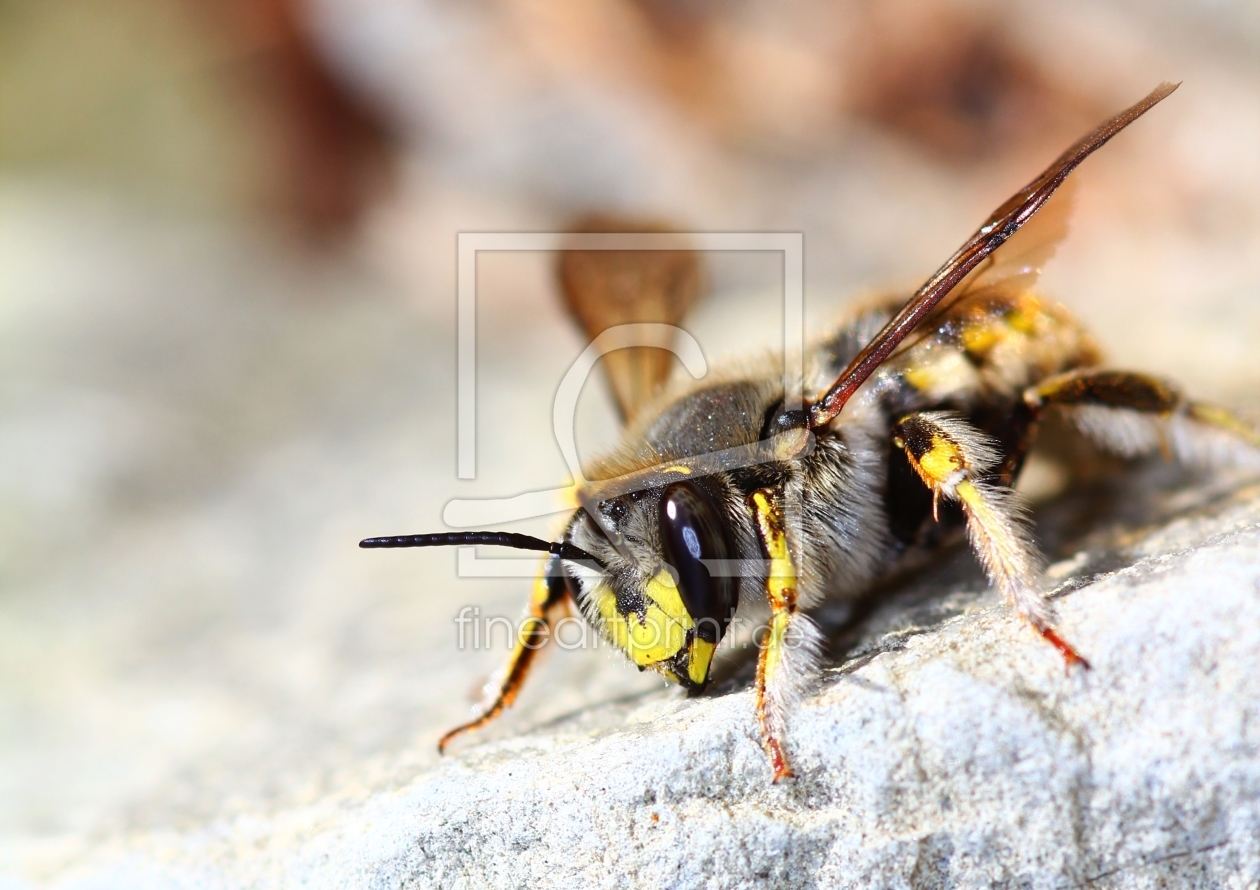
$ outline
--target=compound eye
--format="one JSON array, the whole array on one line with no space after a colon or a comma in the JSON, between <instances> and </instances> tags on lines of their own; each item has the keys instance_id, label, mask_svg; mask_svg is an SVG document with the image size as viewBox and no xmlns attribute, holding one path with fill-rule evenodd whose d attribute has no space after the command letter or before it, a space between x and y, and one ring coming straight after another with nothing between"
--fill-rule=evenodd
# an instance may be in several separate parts
<instances>
[{"instance_id":1,"label":"compound eye","mask_svg":"<svg viewBox=\"0 0 1260 890\"><path fill-rule=\"evenodd\" d=\"M704 562L712 560L730 560L735 558L735 548L728 518L703 488L694 482L684 481L667 486L661 501L659 522L664 557L677 573L679 591L684 605L696 624L698 638L716 644L725 631L737 603L737 580L725 571L711 572Z\"/></svg>"}]
</instances>

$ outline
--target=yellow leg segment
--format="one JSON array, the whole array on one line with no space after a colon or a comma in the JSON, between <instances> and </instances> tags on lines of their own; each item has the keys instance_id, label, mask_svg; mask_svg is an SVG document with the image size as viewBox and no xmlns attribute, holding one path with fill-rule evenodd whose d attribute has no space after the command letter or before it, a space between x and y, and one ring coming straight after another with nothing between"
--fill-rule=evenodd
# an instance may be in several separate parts
<instances>
[{"instance_id":1,"label":"yellow leg segment","mask_svg":"<svg viewBox=\"0 0 1260 890\"><path fill-rule=\"evenodd\" d=\"M1026 621L1062 653L1068 664L1090 666L1054 629L1052 611L1040 591L1040 576L1037 554L1028 537L1013 490L1006 487L989 485L976 478L998 461L999 456L982 434L955 416L925 412L903 418L894 429L894 444L904 451L910 463L934 497L958 501L964 509L970 541L991 582Z\"/></svg>"},{"instance_id":2,"label":"yellow leg segment","mask_svg":"<svg viewBox=\"0 0 1260 890\"><path fill-rule=\"evenodd\" d=\"M1255 449L1260 449L1260 431L1225 409L1209 404L1197 402L1190 402L1186 409L1188 416L1200 423L1231 435Z\"/></svg>"},{"instance_id":3,"label":"yellow leg segment","mask_svg":"<svg viewBox=\"0 0 1260 890\"><path fill-rule=\"evenodd\" d=\"M796 570L789 551L782 513L773 490L763 489L752 493L747 502L755 518L763 553L769 564L766 591L771 611L770 623L760 648L755 685L757 714L764 746L771 760L775 782L793 775L783 749L785 702L775 700L775 690L782 678L781 674L792 669L784 664L791 624L797 613L797 586Z\"/></svg>"},{"instance_id":4,"label":"yellow leg segment","mask_svg":"<svg viewBox=\"0 0 1260 890\"><path fill-rule=\"evenodd\" d=\"M458 735L480 728L495 718L513 703L525 681L537 653L550 639L550 626L552 615L568 601L568 595L563 583L552 573L558 571L558 557L552 556L548 560L532 591L527 613L519 628L517 639L502 678L496 696L475 719L453 729L442 736L438 743L438 752L443 752L451 740Z\"/></svg>"}]
</instances>

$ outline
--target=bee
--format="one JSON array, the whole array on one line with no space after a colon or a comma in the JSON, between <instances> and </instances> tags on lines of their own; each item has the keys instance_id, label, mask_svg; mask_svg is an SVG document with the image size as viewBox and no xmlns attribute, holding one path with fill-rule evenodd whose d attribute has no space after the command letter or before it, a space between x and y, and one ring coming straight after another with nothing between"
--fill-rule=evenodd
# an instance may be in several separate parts
<instances>
[{"instance_id":1,"label":"bee","mask_svg":"<svg viewBox=\"0 0 1260 890\"><path fill-rule=\"evenodd\" d=\"M668 366L655 357L608 366L627 425L622 445L590 472L559 542L502 532L466 532L369 538L360 547L498 545L548 554L502 679L481 715L444 735L438 746L493 719L514 701L554 621L572 605L634 664L697 692L707 685L716 650L738 611L766 613L754 680L756 721L775 781L793 775L787 751L787 716L817 670L822 636L808 614L826 599L857 597L918 553L963 530L988 579L1022 620L1061 654L1069 668L1089 669L1088 661L1058 632L1015 483L1047 412L1064 413L1084 436L1123 458L1163 450L1189 461L1212 449L1260 450L1260 435L1224 410L1185 398L1175 386L1145 374L1105 368L1096 343L1064 309L1032 291L1040 269L1066 231L1067 177L1082 161L1177 88L1166 83L1084 136L999 208L903 305L886 301L865 308L807 350L799 392L818 395L795 399L773 362L715 375L651 395ZM678 258L653 270L626 265L618 287L585 285L582 262L561 267L572 309L593 336L613 321L676 318L698 290L694 269ZM646 315L628 311L642 296Z\"/></svg>"}]
</instances>

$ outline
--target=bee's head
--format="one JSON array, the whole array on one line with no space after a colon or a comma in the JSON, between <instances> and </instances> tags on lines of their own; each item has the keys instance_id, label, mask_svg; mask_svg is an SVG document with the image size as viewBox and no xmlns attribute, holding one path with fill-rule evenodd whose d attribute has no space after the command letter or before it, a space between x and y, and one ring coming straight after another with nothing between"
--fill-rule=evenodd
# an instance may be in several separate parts
<instances>
[{"instance_id":1,"label":"bee's head","mask_svg":"<svg viewBox=\"0 0 1260 890\"><path fill-rule=\"evenodd\" d=\"M740 558L752 545L751 528L740 510L722 505L743 503L726 481L711 477L681 480L601 500L576 513L561 542L549 542L523 534L489 531L471 531L367 538L359 546L373 548L491 545L548 552L561 564L566 588L588 619L641 669L652 669L692 690L706 685L713 656L738 604L741 577L756 563ZM597 511L597 521L587 509Z\"/></svg>"},{"instance_id":2,"label":"bee's head","mask_svg":"<svg viewBox=\"0 0 1260 890\"><path fill-rule=\"evenodd\" d=\"M739 531L735 517L724 507L718 480L688 479L648 490L611 498L598 503L599 521L583 510L578 513L565 539L593 555L604 565L598 570L573 561L564 563L569 590L587 617L641 669L652 669L690 689L701 689L707 682L713 654L735 611L739 593Z\"/></svg>"}]
</instances>

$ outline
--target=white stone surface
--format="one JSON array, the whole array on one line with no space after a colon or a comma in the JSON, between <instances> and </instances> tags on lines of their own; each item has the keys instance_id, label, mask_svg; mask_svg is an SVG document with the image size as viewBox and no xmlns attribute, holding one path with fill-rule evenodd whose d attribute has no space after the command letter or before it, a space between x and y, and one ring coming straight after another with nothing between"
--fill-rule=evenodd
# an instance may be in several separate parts
<instances>
[{"instance_id":1,"label":"white stone surface","mask_svg":"<svg viewBox=\"0 0 1260 890\"><path fill-rule=\"evenodd\" d=\"M548 256L486 255L479 264L480 478L464 484L454 476L454 236L457 231L554 229L577 202L619 199L701 226L806 232L808 323L816 331L867 287L916 285L1028 171L1024 159L996 159L959 172L862 132L809 158L747 154L709 143L651 181L655 153L633 154L634 176L592 148L561 157L592 159L579 178L617 187L574 194L553 156L519 151L520 118L506 118L481 160L421 141L399 196L371 220L359 249L315 256L260 228L170 217L67 181L0 177L0 887L570 886L1255 887L1257 880L1258 493L1237 479L1195 484L1153 472L1116 491L1091 487L1036 514L1060 584L1064 632L1094 661L1094 672L1066 676L1056 655L996 607L967 554L955 550L844 631L839 610L824 617L837 650L818 693L797 713L790 745L801 779L772 788L752 722L745 661L712 696L688 701L605 652L553 653L509 716L443 760L433 751L438 734L461 720L502 651L460 651L452 620L467 605L487 616L518 615L529 581L457 578L453 553L360 553L353 543L366 534L437 530L446 499L548 488L565 474L549 425L553 388L582 345L555 305ZM1260 93L1254 77L1254 28L1234 27L1235 13L1193 8L1083 2L1029 42L1125 102L1163 78L1186 79L1175 97L1084 167L1075 229L1046 275L1046 290L1083 318L1119 364L1180 379L1195 394L1253 410L1260 387ZM712 257L715 291L691 327L712 360L772 344L781 324L777 257ZM584 395L577 440L585 452L613 437L612 415L595 385ZM633 127L621 120L580 145L601 147ZM581 92L582 108L607 109L598 92ZM513 529L547 535L544 520Z\"/></svg>"},{"instance_id":2,"label":"white stone surface","mask_svg":"<svg viewBox=\"0 0 1260 890\"><path fill-rule=\"evenodd\" d=\"M61 887L147 886L696 887L1255 887L1260 871L1260 485L1227 494L1229 486L1195 490L1193 507L1164 500L1171 522L1103 549L1086 548L1058 565L1062 627L1093 662L1093 671L1065 673L1061 659L977 589L974 571L940 591L940 571L892 596L867 623L904 622L898 631L858 642L859 655L831 669L791 723L790 752L799 777L775 786L757 740L748 688L691 700L663 690L484 743L476 743L403 787L362 798L335 799L265 817L240 817L185 834L152 833L98 850L56 882ZM960 612L929 627L914 626L916 608ZM1120 570L1097 573L1090 566L1117 557L1133 562Z\"/></svg>"}]
</instances>

